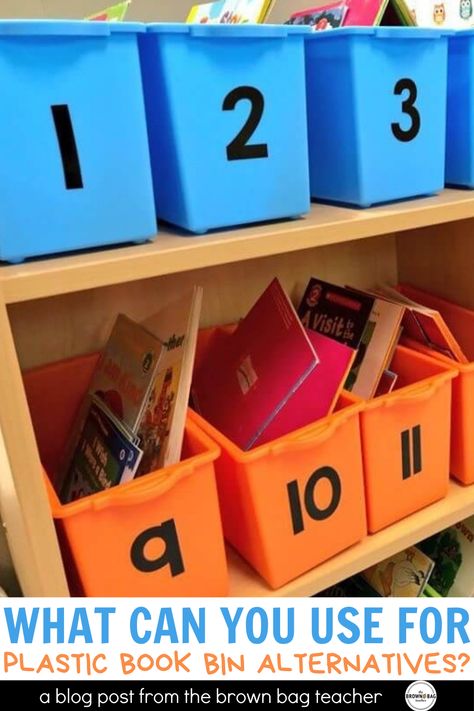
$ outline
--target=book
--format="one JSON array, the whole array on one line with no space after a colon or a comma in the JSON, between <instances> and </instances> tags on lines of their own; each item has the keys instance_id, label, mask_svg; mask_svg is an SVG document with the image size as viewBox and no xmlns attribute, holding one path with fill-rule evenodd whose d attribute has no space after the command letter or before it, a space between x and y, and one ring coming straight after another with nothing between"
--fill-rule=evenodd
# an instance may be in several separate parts
<instances>
[{"instance_id":1,"label":"book","mask_svg":"<svg viewBox=\"0 0 474 711\"><path fill-rule=\"evenodd\" d=\"M414 22L417 26L422 27L438 28L454 30L468 29L474 26L474 19L473 4L472 0L434 0L428 3L424 0L407 0L407 4Z\"/></svg>"},{"instance_id":2,"label":"book","mask_svg":"<svg viewBox=\"0 0 474 711\"><path fill-rule=\"evenodd\" d=\"M398 291L406 297L440 313L451 332L461 347L464 354L470 362L474 360L474 311L408 284L401 284L396 287Z\"/></svg>"},{"instance_id":3,"label":"book","mask_svg":"<svg viewBox=\"0 0 474 711\"><path fill-rule=\"evenodd\" d=\"M377 391L381 378L391 361L394 350L400 338L402 321L406 306L382 298L376 297L358 349L355 361L345 385L346 389L365 399L372 398ZM395 385L394 380L391 387Z\"/></svg>"},{"instance_id":4,"label":"book","mask_svg":"<svg viewBox=\"0 0 474 711\"><path fill-rule=\"evenodd\" d=\"M422 595L435 566L435 562L418 548L412 546L376 564L361 572L361 575L377 593L384 597L418 597Z\"/></svg>"},{"instance_id":5,"label":"book","mask_svg":"<svg viewBox=\"0 0 474 711\"><path fill-rule=\"evenodd\" d=\"M186 21L187 23L216 24L225 24L264 23L273 6L275 0L220 0L216 2L194 5L191 9Z\"/></svg>"},{"instance_id":6,"label":"book","mask_svg":"<svg viewBox=\"0 0 474 711\"><path fill-rule=\"evenodd\" d=\"M395 288L386 285L376 288L382 296L405 306L405 312L402 323L404 335L429 347L449 357L459 363L469 363L461 348L439 311L425 306L409 298Z\"/></svg>"},{"instance_id":7,"label":"book","mask_svg":"<svg viewBox=\"0 0 474 711\"><path fill-rule=\"evenodd\" d=\"M336 28L342 25L348 9L346 2L338 2L322 6L299 11L292 14L286 24L293 25L303 25L310 26L316 31L322 31Z\"/></svg>"},{"instance_id":8,"label":"book","mask_svg":"<svg viewBox=\"0 0 474 711\"><path fill-rule=\"evenodd\" d=\"M214 426L243 450L265 443L314 420L319 407L309 375L320 365L320 360L290 300L277 279L274 279L232 333L222 334L207 349L206 355L195 372L192 387L193 402L198 412Z\"/></svg>"},{"instance_id":9,"label":"book","mask_svg":"<svg viewBox=\"0 0 474 711\"><path fill-rule=\"evenodd\" d=\"M132 0L125 0L125 1L106 8L103 10L85 18L87 20L96 21L119 22L124 20Z\"/></svg>"},{"instance_id":10,"label":"book","mask_svg":"<svg viewBox=\"0 0 474 711\"><path fill-rule=\"evenodd\" d=\"M119 314L96 367L67 449L60 492L64 504L76 498L121 483L180 461L202 299L202 288L196 287L166 306L141 324L133 321L123 314Z\"/></svg>"},{"instance_id":11,"label":"book","mask_svg":"<svg viewBox=\"0 0 474 711\"><path fill-rule=\"evenodd\" d=\"M388 370L384 370L381 377L375 393L373 397L377 397L388 394L393 391L394 388L398 379L398 375L392 371Z\"/></svg>"},{"instance_id":12,"label":"book","mask_svg":"<svg viewBox=\"0 0 474 711\"><path fill-rule=\"evenodd\" d=\"M424 553L434 560L435 565L433 573L430 579L430 585L438 594L444 597L474 597L474 516L460 522L449 528L421 542L419 546Z\"/></svg>"},{"instance_id":13,"label":"book","mask_svg":"<svg viewBox=\"0 0 474 711\"><path fill-rule=\"evenodd\" d=\"M60 494L61 500L65 503L93 494L129 480L134 477L142 456L142 450L129 438L123 432L109 415L106 405L98 397L92 397L91 401L70 470Z\"/></svg>"},{"instance_id":14,"label":"book","mask_svg":"<svg viewBox=\"0 0 474 711\"><path fill-rule=\"evenodd\" d=\"M138 431L140 442L144 452L138 475L176 463L180 459L193 370L203 293L202 287L195 287L178 299L144 321L142 325L160 340L164 348L154 381Z\"/></svg>"},{"instance_id":15,"label":"book","mask_svg":"<svg viewBox=\"0 0 474 711\"><path fill-rule=\"evenodd\" d=\"M375 297L349 288L328 283L313 277L308 284L298 309L298 314L304 327L322 334L357 351L359 347L375 301Z\"/></svg>"}]
</instances>

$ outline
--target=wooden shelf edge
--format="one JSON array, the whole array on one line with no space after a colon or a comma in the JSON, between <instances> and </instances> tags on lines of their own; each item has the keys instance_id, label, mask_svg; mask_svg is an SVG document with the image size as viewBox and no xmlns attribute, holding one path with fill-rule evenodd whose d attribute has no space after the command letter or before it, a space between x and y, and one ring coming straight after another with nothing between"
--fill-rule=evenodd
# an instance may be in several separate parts
<instances>
[{"instance_id":1,"label":"wooden shelf edge","mask_svg":"<svg viewBox=\"0 0 474 711\"><path fill-rule=\"evenodd\" d=\"M367 238L474 217L474 196L473 192L448 189L435 196L413 200L362 210L316 204L305 218L251 226L197 237L180 235L163 229L152 243L93 251L0 267L0 285L6 303L19 302L191 270Z\"/></svg>"},{"instance_id":2,"label":"wooden shelf edge","mask_svg":"<svg viewBox=\"0 0 474 711\"><path fill-rule=\"evenodd\" d=\"M376 534L368 536L362 541L277 590L271 590L268 586L239 555L229 548L228 553L230 572L230 595L234 597L307 597L313 595L358 572L474 514L474 486L464 487L452 481L450 482L448 495L443 499Z\"/></svg>"}]
</instances>

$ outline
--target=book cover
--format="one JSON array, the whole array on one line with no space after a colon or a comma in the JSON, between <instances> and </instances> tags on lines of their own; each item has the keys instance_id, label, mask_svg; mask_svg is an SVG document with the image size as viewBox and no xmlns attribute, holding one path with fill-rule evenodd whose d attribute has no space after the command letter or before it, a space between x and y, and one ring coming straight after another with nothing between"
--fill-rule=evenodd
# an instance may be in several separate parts
<instances>
[{"instance_id":1,"label":"book cover","mask_svg":"<svg viewBox=\"0 0 474 711\"><path fill-rule=\"evenodd\" d=\"M103 10L85 18L86 20L97 21L117 22L124 21L124 20L132 0L125 0L125 1L106 8Z\"/></svg>"},{"instance_id":2,"label":"book cover","mask_svg":"<svg viewBox=\"0 0 474 711\"><path fill-rule=\"evenodd\" d=\"M195 5L191 8L186 21L187 23L214 24L232 24L255 23L264 23L274 3L274 0L220 0L216 2Z\"/></svg>"},{"instance_id":3,"label":"book cover","mask_svg":"<svg viewBox=\"0 0 474 711\"><path fill-rule=\"evenodd\" d=\"M192 391L194 404L199 413L226 436L245 451L268 440L267 433L271 431L271 439L280 436L295 428L294 422L283 417L282 410L286 407L299 389L306 386L308 377L319 364L319 359L289 299L278 280L274 279L233 332L226 337L216 340L197 369L193 381ZM314 419L315 399L309 391L308 396L301 399L305 412L298 415L308 423ZM269 429L277 415L281 418L279 426Z\"/></svg>"},{"instance_id":4,"label":"book cover","mask_svg":"<svg viewBox=\"0 0 474 711\"><path fill-rule=\"evenodd\" d=\"M461 348L439 311L425 306L412 300L396 289L387 285L381 286L377 290L386 298L405 306L405 312L403 320L403 331L405 336L428 346L451 358L457 362L466 364L468 361Z\"/></svg>"},{"instance_id":5,"label":"book cover","mask_svg":"<svg viewBox=\"0 0 474 711\"><path fill-rule=\"evenodd\" d=\"M142 326L121 313L117 318L111 334L101 356L90 387L90 392L101 398L116 417L132 432L137 431L141 417L163 348L159 340Z\"/></svg>"},{"instance_id":6,"label":"book cover","mask_svg":"<svg viewBox=\"0 0 474 711\"><path fill-rule=\"evenodd\" d=\"M384 370L380 379L379 383L375 392L374 397L377 397L388 394L393 391L394 388L398 379L398 375L392 371L388 370Z\"/></svg>"},{"instance_id":7,"label":"book cover","mask_svg":"<svg viewBox=\"0 0 474 711\"><path fill-rule=\"evenodd\" d=\"M143 322L143 326L157 337L163 343L163 352L138 430L138 434L144 453L138 473L139 475L176 463L180 460L193 371L203 292L201 287L196 286Z\"/></svg>"},{"instance_id":8,"label":"book cover","mask_svg":"<svg viewBox=\"0 0 474 711\"><path fill-rule=\"evenodd\" d=\"M293 13L286 24L295 25L302 25L311 26L316 31L320 31L332 29L339 27L343 24L348 8L346 2L338 2L319 7L311 8Z\"/></svg>"},{"instance_id":9,"label":"book cover","mask_svg":"<svg viewBox=\"0 0 474 711\"><path fill-rule=\"evenodd\" d=\"M254 446L275 439L283 432L289 432L325 417L332 413L334 409L356 355L353 349L321 334L310 330L306 330L307 335L319 359L318 365L308 376L303 387L298 389L284 408L279 411L257 441Z\"/></svg>"},{"instance_id":10,"label":"book cover","mask_svg":"<svg viewBox=\"0 0 474 711\"><path fill-rule=\"evenodd\" d=\"M360 574L382 597L418 597L422 594L434 568L433 560L416 547L410 547L381 562L365 570Z\"/></svg>"},{"instance_id":11,"label":"book cover","mask_svg":"<svg viewBox=\"0 0 474 711\"><path fill-rule=\"evenodd\" d=\"M407 0L407 4L415 24L420 27L438 28L459 30L472 28L474 25L473 0L433 0L433 2L426 2L426 0Z\"/></svg>"},{"instance_id":12,"label":"book cover","mask_svg":"<svg viewBox=\"0 0 474 711\"><path fill-rule=\"evenodd\" d=\"M93 494L132 479L139 465L142 454L141 449L126 437L121 429L116 426L112 417L109 417L104 403L95 398L91 398L90 405L85 421L60 497L63 503L68 503L84 496Z\"/></svg>"},{"instance_id":13,"label":"book cover","mask_svg":"<svg viewBox=\"0 0 474 711\"><path fill-rule=\"evenodd\" d=\"M401 333L401 325L405 309L403 305L392 302L382 298L375 298L373 306L358 349L355 361L345 385L346 389L365 399L373 397L376 392L383 373L390 362Z\"/></svg>"},{"instance_id":14,"label":"book cover","mask_svg":"<svg viewBox=\"0 0 474 711\"><path fill-rule=\"evenodd\" d=\"M358 349L371 314L375 299L373 296L344 287L325 282L312 277L308 284L302 300L298 309L298 314L304 327L322 334L354 349Z\"/></svg>"},{"instance_id":15,"label":"book cover","mask_svg":"<svg viewBox=\"0 0 474 711\"><path fill-rule=\"evenodd\" d=\"M444 597L474 597L474 516L460 522L449 528L423 541L419 545L422 550L435 561L435 567L430 580L431 587L440 595Z\"/></svg>"}]
</instances>

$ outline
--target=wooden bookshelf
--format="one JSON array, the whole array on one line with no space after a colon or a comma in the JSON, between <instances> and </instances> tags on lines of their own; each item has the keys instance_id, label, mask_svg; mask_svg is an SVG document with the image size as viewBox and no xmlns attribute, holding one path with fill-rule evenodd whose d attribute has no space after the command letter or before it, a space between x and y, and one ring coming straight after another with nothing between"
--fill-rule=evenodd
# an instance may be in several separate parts
<instances>
[{"instance_id":1,"label":"wooden bookshelf","mask_svg":"<svg viewBox=\"0 0 474 711\"><path fill-rule=\"evenodd\" d=\"M14 564L25 596L63 596L68 594L63 566L43 482L43 475L22 383L21 369L98 349L118 311L125 311L135 318L146 318L166 295L177 294L192 283L201 283L206 288L202 326L233 321L242 315L275 274L296 299L311 273L332 281L370 287L375 281L409 280L474 308L472 265L474 261L474 193L447 189L438 196L364 210L315 205L306 218L225 231L194 238L163 228L152 243L30 261L20 265L0 266L0 510ZM230 554L232 595L310 595L474 512L474 489L451 484L448 498L361 542L276 592L269 589L236 554Z\"/></svg>"}]
</instances>

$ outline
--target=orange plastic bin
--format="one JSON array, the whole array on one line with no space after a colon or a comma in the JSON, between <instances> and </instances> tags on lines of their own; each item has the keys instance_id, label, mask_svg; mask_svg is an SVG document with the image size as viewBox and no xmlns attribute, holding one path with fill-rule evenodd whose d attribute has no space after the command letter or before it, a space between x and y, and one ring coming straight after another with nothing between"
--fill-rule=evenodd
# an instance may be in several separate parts
<instances>
[{"instance_id":1,"label":"orange plastic bin","mask_svg":"<svg viewBox=\"0 0 474 711\"><path fill-rule=\"evenodd\" d=\"M219 447L188 419L187 423L182 462L127 483L65 505L61 504L54 490L54 477L50 479L49 472L55 472L67 436L91 378L98 356L94 354L49 365L24 373L25 388L41 457L46 470L45 476L52 513L55 522L72 593L94 596L219 596L228 594L228 577L213 463L219 455Z\"/></svg>"},{"instance_id":2,"label":"orange plastic bin","mask_svg":"<svg viewBox=\"0 0 474 711\"><path fill-rule=\"evenodd\" d=\"M276 589L360 540L366 535L366 524L359 422L360 401L350 395L341 397L337 413L276 440L248 451L243 451L196 413L191 412L190 417L220 446L221 454L215 465L224 532L227 541L256 569L272 588ZM205 356L205 350L211 337L218 337L223 329L214 329L201 334L197 360Z\"/></svg>"},{"instance_id":3,"label":"orange plastic bin","mask_svg":"<svg viewBox=\"0 0 474 711\"><path fill-rule=\"evenodd\" d=\"M368 523L369 532L374 533L447 495L449 479L451 384L457 372L455 368L425 355L398 345L390 368L398 375L396 389L391 393L366 402L361 414L361 427Z\"/></svg>"},{"instance_id":4,"label":"orange plastic bin","mask_svg":"<svg viewBox=\"0 0 474 711\"><path fill-rule=\"evenodd\" d=\"M452 402L451 443L450 475L466 485L474 484L474 438L473 434L474 412L474 311L465 308L410 286L400 285L399 290L408 297L440 312L469 360L468 364L455 364L459 374L453 382ZM420 344L406 340L407 345L429 355L447 364L454 364L449 358Z\"/></svg>"}]
</instances>

